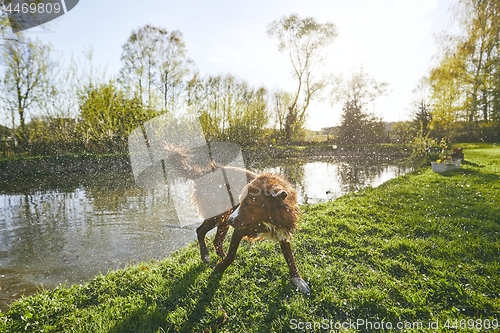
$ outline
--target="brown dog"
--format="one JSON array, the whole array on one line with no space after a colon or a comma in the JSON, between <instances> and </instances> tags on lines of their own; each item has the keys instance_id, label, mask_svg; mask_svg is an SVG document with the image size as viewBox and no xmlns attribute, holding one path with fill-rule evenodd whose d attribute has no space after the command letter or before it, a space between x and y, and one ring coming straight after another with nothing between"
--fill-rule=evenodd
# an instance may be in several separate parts
<instances>
[{"instance_id":1,"label":"brown dog","mask_svg":"<svg viewBox=\"0 0 500 333\"><path fill-rule=\"evenodd\" d=\"M215 270L222 272L234 261L241 240L245 237L251 240L265 238L279 243L288 266L291 279L301 292L310 293L310 289L306 282L301 278L296 266L290 243L291 234L297 227L297 221L300 211L298 206L296 192L287 180L280 176L271 174L258 175L245 169L227 166L221 166L213 162L204 167L192 166L190 157L186 151L178 147L165 146L165 150L169 153L166 162L181 176L193 180L195 189L192 201L197 205L200 216L205 219L197 229L197 236L200 246L200 254L204 262L209 262L209 252L205 240L206 233L217 226L217 231L214 241L214 245L217 255L223 259L215 266ZM239 195L239 201L221 208L224 212L216 216L206 215L210 208L211 203L217 194L217 189L224 187L228 184L218 184L216 180L211 180L208 184L202 176L221 170L225 174L224 179L234 179L238 177L246 177L247 183ZM223 242L230 225L234 230L227 255L225 255L223 248Z\"/></svg>"},{"instance_id":2,"label":"brown dog","mask_svg":"<svg viewBox=\"0 0 500 333\"><path fill-rule=\"evenodd\" d=\"M289 183L281 176L270 174L262 174L250 182L244 189L239 198L240 205L228 218L227 223L235 228L231 241L228 253L222 261L218 263L215 269L224 271L235 258L236 252L242 237L253 239L265 238L279 243L289 269L291 279L301 292L310 293L310 289L306 282L300 277L291 248L290 241L291 234L297 227L297 220L300 212L297 201L296 192Z\"/></svg>"}]
</instances>

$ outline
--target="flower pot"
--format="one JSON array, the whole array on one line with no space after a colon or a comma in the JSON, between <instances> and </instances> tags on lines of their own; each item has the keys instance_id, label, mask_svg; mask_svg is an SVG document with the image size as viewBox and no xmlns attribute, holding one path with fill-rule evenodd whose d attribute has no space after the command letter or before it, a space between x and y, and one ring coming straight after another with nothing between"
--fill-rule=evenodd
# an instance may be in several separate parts
<instances>
[{"instance_id":1,"label":"flower pot","mask_svg":"<svg viewBox=\"0 0 500 333\"><path fill-rule=\"evenodd\" d=\"M453 159L451 164L445 163L431 162L432 168L433 171L439 173L443 172L460 168L461 160L462 159Z\"/></svg>"}]
</instances>

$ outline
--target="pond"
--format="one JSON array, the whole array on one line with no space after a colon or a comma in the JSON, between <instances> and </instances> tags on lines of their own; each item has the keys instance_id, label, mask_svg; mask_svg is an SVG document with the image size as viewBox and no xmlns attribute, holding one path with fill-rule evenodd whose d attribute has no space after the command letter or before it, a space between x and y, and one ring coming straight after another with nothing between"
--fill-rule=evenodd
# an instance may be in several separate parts
<instances>
[{"instance_id":1,"label":"pond","mask_svg":"<svg viewBox=\"0 0 500 333\"><path fill-rule=\"evenodd\" d=\"M76 174L47 179L35 179L0 185L0 310L5 311L9 303L23 295L32 294L42 287L50 289L62 283L69 285L83 283L97 274L124 267L137 262L161 259L195 239L196 224L180 224L183 211L174 207L167 187L148 190L142 189L137 186L131 173L115 171L89 174ZM286 159L246 164L249 169L256 172L272 172L286 175L297 188L301 203L315 203L334 199L346 193L368 186L377 186L394 177L408 172L410 168L380 161L373 165L352 158L331 158L327 160Z\"/></svg>"}]
</instances>

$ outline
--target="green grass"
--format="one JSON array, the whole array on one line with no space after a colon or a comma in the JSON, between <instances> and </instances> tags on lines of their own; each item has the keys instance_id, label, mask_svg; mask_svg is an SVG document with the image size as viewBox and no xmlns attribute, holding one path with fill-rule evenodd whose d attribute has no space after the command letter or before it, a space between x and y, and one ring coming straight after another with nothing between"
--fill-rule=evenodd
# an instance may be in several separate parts
<instances>
[{"instance_id":1,"label":"green grass","mask_svg":"<svg viewBox=\"0 0 500 333\"><path fill-rule=\"evenodd\" d=\"M292 244L301 274L314 290L310 295L300 294L289 281L286 265L277 245L270 242L242 243L235 261L221 277L212 273L212 269L201 262L196 244L188 246L162 262L145 263L97 277L86 284L69 288L62 286L15 302L7 313L0 314L0 332L211 332L274 332L307 331L308 324L334 327L343 323L346 331L401 332L395 325L402 322L408 329L404 332L478 332L480 325L489 325L492 332L496 320L500 320L500 148L490 145L463 145L466 160L461 169L442 174L433 173L428 167L390 181L379 187L344 196L332 202L302 207L301 229L294 237ZM369 321L374 329L383 324L383 329L369 330L369 323L354 330L353 325L362 320Z\"/></svg>"}]
</instances>

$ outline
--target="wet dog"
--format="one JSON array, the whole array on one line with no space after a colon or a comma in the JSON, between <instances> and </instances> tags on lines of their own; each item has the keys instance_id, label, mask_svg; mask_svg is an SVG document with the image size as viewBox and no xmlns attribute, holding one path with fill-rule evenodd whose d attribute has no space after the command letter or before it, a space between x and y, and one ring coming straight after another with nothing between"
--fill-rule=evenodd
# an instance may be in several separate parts
<instances>
[{"instance_id":1,"label":"wet dog","mask_svg":"<svg viewBox=\"0 0 500 333\"><path fill-rule=\"evenodd\" d=\"M239 244L244 237L250 240L268 239L279 243L289 269L290 278L301 292L310 293L310 289L308 285L301 277L298 271L290 243L291 235L298 225L299 208L296 191L286 179L281 176L267 173L259 175L245 169L228 166L222 166L212 161L206 166L192 166L191 158L186 150L178 147L166 146L165 149L168 153L166 161L168 165L174 169L178 175L193 180L195 191L193 197L193 203L197 206L199 214L205 221L196 229L202 260L207 263L210 261L208 248L205 239L206 233L217 226L217 231L214 241L214 245L217 255L223 259L214 267L216 271L222 272L234 261ZM224 212L214 216L208 214L220 188L226 188L227 184L220 184L212 179L209 183L202 176L222 170L225 179L245 178L247 183L241 190L238 201L218 208ZM223 249L223 241L231 225L234 229L227 255Z\"/></svg>"},{"instance_id":2,"label":"wet dog","mask_svg":"<svg viewBox=\"0 0 500 333\"><path fill-rule=\"evenodd\" d=\"M290 243L291 234L297 227L297 222L300 211L298 205L296 192L287 180L280 176L272 174L263 174L258 176L243 189L239 199L240 204L228 218L227 223L235 229L232 236L228 252L224 259L214 268L223 271L235 258L237 249L242 238L255 239L265 238L279 243L289 269L290 278L301 292L309 293L310 289L306 282L301 278L296 265Z\"/></svg>"}]
</instances>

